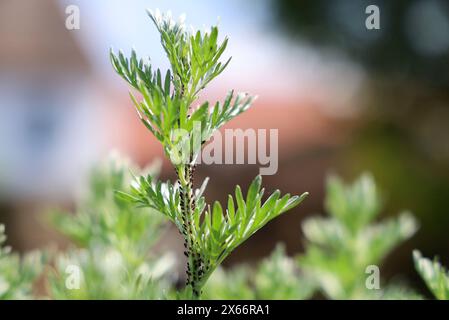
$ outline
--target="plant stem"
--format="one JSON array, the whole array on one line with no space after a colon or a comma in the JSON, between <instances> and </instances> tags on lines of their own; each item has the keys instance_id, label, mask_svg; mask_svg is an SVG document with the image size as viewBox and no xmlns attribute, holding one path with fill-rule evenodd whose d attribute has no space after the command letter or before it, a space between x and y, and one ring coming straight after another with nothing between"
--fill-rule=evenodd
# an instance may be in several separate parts
<instances>
[{"instance_id":1,"label":"plant stem","mask_svg":"<svg viewBox=\"0 0 449 320\"><path fill-rule=\"evenodd\" d=\"M184 166L184 179L180 179L181 191L180 195L181 197L181 208L183 215L183 224L184 246L186 251L184 253L187 258L187 266L186 270L187 278L186 285L192 288L193 299L198 299L201 293L201 288L200 283L202 276L202 260L200 254L197 252L195 244L196 239L193 232L194 226L193 216L195 208L195 201L193 193L193 173L196 166L189 164Z\"/></svg>"},{"instance_id":2,"label":"plant stem","mask_svg":"<svg viewBox=\"0 0 449 320\"><path fill-rule=\"evenodd\" d=\"M194 231L195 230L194 221L194 214L196 203L194 196L193 185L193 175L196 166L193 162L193 151L189 157L189 163L181 166L177 169L177 172L181 188L180 193L181 208L183 220L183 231L185 252L184 253L187 258L186 274L187 274L186 286L191 286L192 290L192 299L197 300L201 296L202 279L204 272L204 267L200 252L198 252ZM186 95L186 86L179 75L181 86L179 94L182 98L186 99L188 108L190 108L191 101L188 95Z\"/></svg>"}]
</instances>

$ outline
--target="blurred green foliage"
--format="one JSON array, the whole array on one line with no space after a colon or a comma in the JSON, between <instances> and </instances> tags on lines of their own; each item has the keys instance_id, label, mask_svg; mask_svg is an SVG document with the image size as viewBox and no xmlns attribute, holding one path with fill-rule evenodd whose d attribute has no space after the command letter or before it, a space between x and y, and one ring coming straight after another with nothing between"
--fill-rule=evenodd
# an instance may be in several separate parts
<instances>
[{"instance_id":1,"label":"blurred green foliage","mask_svg":"<svg viewBox=\"0 0 449 320\"><path fill-rule=\"evenodd\" d=\"M6 241L5 230L5 226L0 223L0 300L23 299L31 299L33 296L33 284L42 270L44 260L44 256L38 252L32 252L25 255L21 258L18 254L11 253L11 247L4 246L4 242Z\"/></svg>"},{"instance_id":2,"label":"blurred green foliage","mask_svg":"<svg viewBox=\"0 0 449 320\"><path fill-rule=\"evenodd\" d=\"M141 262L139 266L131 266L121 252L109 247L94 246L90 248L70 251L57 257L55 264L56 273L51 273L48 278L50 297L54 299L87 299L91 300L120 299L160 299L165 298L172 283L170 276L173 272L173 268L175 261L173 255L167 254Z\"/></svg>"},{"instance_id":3,"label":"blurred green foliage","mask_svg":"<svg viewBox=\"0 0 449 320\"><path fill-rule=\"evenodd\" d=\"M295 259L287 256L283 245L279 244L270 256L261 261L257 266L243 265L238 266L226 271L222 269L217 270L212 276L205 288L203 298L208 299L254 299L285 300L306 299L311 297L313 293L314 287L313 283L301 274Z\"/></svg>"},{"instance_id":4,"label":"blurred green foliage","mask_svg":"<svg viewBox=\"0 0 449 320\"><path fill-rule=\"evenodd\" d=\"M43 255L39 253L30 253L21 258L3 245L5 240L4 226L0 226L0 299L27 299L47 296L52 299L171 299L188 298L191 293L177 290L178 275L175 256L169 253L159 255L155 246L162 237L166 225L152 209L136 209L116 196L116 191L129 192L129 180L133 178L128 169L133 165L114 156L94 169L85 195L78 203L76 214L65 212L54 212L49 216L57 228L71 240L72 246L64 252L53 252L53 258L45 270ZM278 245L271 255L254 265L244 264L225 269L220 267L213 273L204 289L202 299L307 299L315 297L319 293L330 299L422 299L420 295L403 283L383 282L378 290L367 289L367 266L379 266L384 258L397 246L414 234L418 224L408 212L383 221L376 221L382 208L381 197L372 177L366 173L351 185L346 185L338 178L332 177L328 180L325 205L330 217L311 217L302 223L306 243L306 252L295 256L288 256L282 244ZM414 251L415 267L437 299L449 299L449 274L438 262L423 258L419 252ZM45 284L46 294L36 294L35 286L38 281ZM158 174L157 166L142 171L154 177Z\"/></svg>"},{"instance_id":5,"label":"blurred green foliage","mask_svg":"<svg viewBox=\"0 0 449 320\"><path fill-rule=\"evenodd\" d=\"M368 289L366 282L369 275L368 266L379 267L383 259L399 244L413 235L417 228L417 223L410 213L401 213L399 217L380 222L374 222L382 208L382 203L373 178L369 175L365 174L351 185L347 186L338 178L332 177L328 180L326 193L325 206L331 217L315 217L307 219L302 226L306 241L306 252L298 258L300 266L307 276L315 280L326 297L333 299L369 299L382 297L384 290L380 289Z\"/></svg>"},{"instance_id":6,"label":"blurred green foliage","mask_svg":"<svg viewBox=\"0 0 449 320\"><path fill-rule=\"evenodd\" d=\"M419 251L415 250L413 253L414 260L416 269L426 284L429 289L437 299L442 300L449 300L449 273L435 258L434 262L429 259L423 257Z\"/></svg>"},{"instance_id":7,"label":"blurred green foliage","mask_svg":"<svg viewBox=\"0 0 449 320\"><path fill-rule=\"evenodd\" d=\"M174 258L170 253L158 256L152 250L165 228L161 216L151 209L137 209L114 195L119 191L128 191L131 179L130 169L135 166L115 156L93 170L86 198L79 201L76 215L65 212L53 212L50 217L54 225L78 247L56 257L54 271L49 276L50 297L57 299L156 299L163 298L169 288L170 276L173 275ZM143 171L155 175L157 168L153 166ZM71 285L67 282L76 281Z\"/></svg>"},{"instance_id":8,"label":"blurred green foliage","mask_svg":"<svg viewBox=\"0 0 449 320\"><path fill-rule=\"evenodd\" d=\"M117 249L126 259L130 264L139 265L159 238L165 227L163 219L156 211L150 208L145 209L137 208L116 196L117 191L129 191L131 182L133 178L131 172L139 172L136 166L116 155L111 155L106 162L98 165L92 170L89 183L85 193L77 203L76 213L56 211L50 214L50 219L53 226L78 246L85 248L100 245ZM158 164L156 163L142 171L146 174L156 176L158 172Z\"/></svg>"}]
</instances>

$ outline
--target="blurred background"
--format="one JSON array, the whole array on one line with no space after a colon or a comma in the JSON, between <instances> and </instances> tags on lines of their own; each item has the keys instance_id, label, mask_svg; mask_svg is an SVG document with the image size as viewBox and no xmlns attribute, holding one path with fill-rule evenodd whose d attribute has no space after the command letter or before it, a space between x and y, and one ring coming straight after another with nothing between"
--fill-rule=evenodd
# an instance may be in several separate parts
<instances>
[{"instance_id":1,"label":"blurred background","mask_svg":"<svg viewBox=\"0 0 449 320\"><path fill-rule=\"evenodd\" d=\"M417 281L411 258L411 249L419 248L428 256L439 255L444 264L449 265L449 28L449 4L446 0L370 1L335 0L331 1L261 0L214 2L202 0L193 1L55 0L0 0L0 222L7 225L8 240L15 250L24 251L59 243L64 241L42 221L42 212L53 206L72 206L92 165L106 156L110 150L117 150L143 165L163 156L162 148L140 123L128 97L128 86L113 72L108 55L109 48L122 49L127 53L134 47L140 56L149 56L155 66L168 67L156 30L145 12L146 8L171 9L174 15L187 13L187 23L199 28L219 22L221 33L230 37L227 54L234 57L228 69L204 91L203 99L220 100L230 88L260 95L254 107L230 123L227 128L273 128L279 130L279 168L276 175L263 177L267 191L277 189L296 194L308 191L312 194L303 205L276 220L258 233L227 259L226 264L254 261L269 254L278 241L285 242L289 254L302 251L300 223L307 215L323 213L323 193L325 178L329 173L337 173L349 181L365 171L372 172L384 194L386 206L384 217L405 209L411 210L420 222L420 232L390 256L382 270L384 277L404 276L412 282ZM259 170L259 165L200 165L197 170L198 180L211 176L207 199L223 201L236 184L246 187ZM365 27L366 7L375 3L380 9L380 30L369 30ZM80 30L69 30L65 27L66 7L73 4L80 8ZM161 177L165 179L176 177L170 165L164 161ZM165 245L181 251L178 235L174 232Z\"/></svg>"}]
</instances>

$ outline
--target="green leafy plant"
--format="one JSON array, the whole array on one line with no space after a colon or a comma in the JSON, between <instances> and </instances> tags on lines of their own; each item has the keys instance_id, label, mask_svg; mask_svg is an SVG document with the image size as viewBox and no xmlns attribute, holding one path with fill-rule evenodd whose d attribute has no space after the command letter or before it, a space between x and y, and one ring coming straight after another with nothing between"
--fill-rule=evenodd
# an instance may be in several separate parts
<instances>
[{"instance_id":1,"label":"green leafy plant","mask_svg":"<svg viewBox=\"0 0 449 320\"><path fill-rule=\"evenodd\" d=\"M117 156L112 156L106 162L96 166L91 175L87 195L78 201L76 214L57 211L50 215L51 221L56 228L70 239L75 246L64 253L55 255L54 270L48 276L50 296L56 299L159 299L164 297L171 288L175 257L169 253L157 256L154 248L166 227L162 217L152 209L137 209L131 204L116 197L115 190L127 191L132 178L129 172L133 165ZM154 165L144 171L154 176L158 170Z\"/></svg>"},{"instance_id":2,"label":"green leafy plant","mask_svg":"<svg viewBox=\"0 0 449 320\"><path fill-rule=\"evenodd\" d=\"M31 299L33 296L33 283L41 273L44 260L45 257L37 251L26 254L22 259L18 254L11 253L11 248L3 245L6 240L4 225L0 224L0 300L21 299Z\"/></svg>"},{"instance_id":3,"label":"green leafy plant","mask_svg":"<svg viewBox=\"0 0 449 320\"><path fill-rule=\"evenodd\" d=\"M353 185L347 186L338 178L332 176L327 183L325 206L331 217L316 217L310 218L303 223L302 227L306 240L306 253L298 258L300 266L305 273L316 281L325 296L332 299L367 299L385 297L389 293L395 295L402 290L369 290L366 285L367 274L366 269L370 265L379 266L383 259L399 244L413 235L417 229L417 223L410 213L402 213L396 218L391 218L381 222L374 222L382 208L380 197L373 178L365 173Z\"/></svg>"},{"instance_id":4,"label":"green leafy plant","mask_svg":"<svg viewBox=\"0 0 449 320\"><path fill-rule=\"evenodd\" d=\"M195 163L202 147L221 126L249 108L254 98L245 94L234 95L232 90L222 103L217 102L211 107L207 101L196 107L192 107L201 90L224 70L229 63L230 58L224 62L220 60L227 46L227 37L220 43L218 39L218 26L212 26L208 32L189 32L182 21L175 22L170 14L148 13L160 34L162 46L166 53L171 67L164 75L159 69L155 70L141 59L132 50L130 58L126 58L122 52L110 54L112 64L116 72L133 88L141 94L142 98L138 99L131 93L131 98L143 123L161 143L167 156L174 166L178 179L175 183L155 181L151 176L141 176L135 180L130 193L120 193L120 197L142 207L150 207L160 212L174 223L184 238L185 254L187 258L187 295L195 299L200 297L202 287L215 269L233 250L271 220L300 203L307 194L300 196L281 195L279 191L275 191L263 202L264 191L261 187L261 176L254 178L245 198L239 186L235 188L235 196L229 196L226 211L217 201L211 207L207 206L203 194L207 181L198 189L194 189L193 183Z\"/></svg>"},{"instance_id":5,"label":"green leafy plant","mask_svg":"<svg viewBox=\"0 0 449 320\"><path fill-rule=\"evenodd\" d=\"M129 171L139 172L138 168L128 160L117 154L113 153L103 162L96 165L92 170L89 176L89 182L85 188L85 192L76 203L76 213L56 211L50 213L49 218L53 226L72 241L76 246L85 248L97 245L115 248L125 256L129 262L138 265L158 240L166 227L165 221L154 209L140 209L116 196L116 190L130 191L129 185L133 178ZM157 176L159 169L158 164L154 163L143 170L142 174L147 174L151 176Z\"/></svg>"},{"instance_id":6,"label":"green leafy plant","mask_svg":"<svg viewBox=\"0 0 449 320\"><path fill-rule=\"evenodd\" d=\"M45 273L43 254L36 252L26 254L21 258L4 245L4 227L0 225L0 299L27 299L46 296L35 288L37 279L46 284L46 295L53 299L174 299L190 297L191 292L176 292L178 275L175 266L177 259L171 253L159 254L156 247L166 227L165 218L156 210L149 208L135 208L134 204L116 197L115 189L129 194L132 178L128 168L138 171L131 163L115 156L96 166L92 173L85 195L77 203L76 213L58 211L51 214L51 220L73 243L64 253L56 252ZM361 238L370 236L363 240L340 231L338 237L323 224L318 226L330 237L312 243L309 236L306 253L291 257L287 256L283 245L278 245L271 255L254 264L244 264L225 269L219 266L204 286L202 299L309 299L318 288L327 297L333 299L423 299L405 284L392 283L382 284L382 290L368 290L365 286L366 277L365 268L368 262L367 255L377 252L372 250L378 241L371 242L372 229L386 237L398 238L396 228L388 229L380 226L390 225L390 222L377 223L365 222L364 234L358 232L359 228L351 229ZM448 273L438 262L423 258L419 252L414 251L415 266L431 290L438 299L448 299L449 278ZM366 199L379 199L373 180L366 175L351 186L345 186L340 180L333 178L328 180L339 185L345 196L340 205L347 210L348 197L353 200L351 207L358 203L357 212L365 212L365 205L373 202ZM410 218L389 220L402 224L403 239L416 228L416 222ZM143 171L154 180L157 175L157 165ZM319 247L320 253L314 253L315 260L310 259L310 246ZM338 295L329 289L336 283L342 288ZM80 275L79 287L74 288L71 280ZM321 221L342 220L332 218L311 218ZM327 192L326 203L332 198L331 193ZM310 220L305 220L303 227L306 228ZM365 192L354 192L363 187ZM363 178L367 184L361 188ZM335 264L330 263L330 259L335 259ZM80 273L74 272L74 266Z\"/></svg>"},{"instance_id":7,"label":"green leafy plant","mask_svg":"<svg viewBox=\"0 0 449 320\"><path fill-rule=\"evenodd\" d=\"M70 250L63 254L57 255L54 264L54 271L47 276L49 296L53 299L63 300L70 299L82 300L129 299L164 299L172 289L172 276L174 272L174 257L169 254L157 257L148 258L137 267L130 266L126 257L119 251L112 247L97 246L88 248Z\"/></svg>"},{"instance_id":8,"label":"green leafy plant","mask_svg":"<svg viewBox=\"0 0 449 320\"><path fill-rule=\"evenodd\" d=\"M416 269L426 284L429 289L437 299L442 300L449 300L449 273L447 269L442 266L435 258L432 262L430 259L423 257L421 253L416 249L413 253L413 257Z\"/></svg>"},{"instance_id":9,"label":"green leafy plant","mask_svg":"<svg viewBox=\"0 0 449 320\"><path fill-rule=\"evenodd\" d=\"M205 288L204 297L214 299L308 299L318 289L329 299L421 299L423 298L404 283L397 281L382 285L381 290L369 290L366 286L367 273L365 268L370 265L378 265L393 247L413 234L416 228L416 222L410 214L403 214L398 218L379 223L372 222L380 212L381 204L377 189L371 176L363 175L351 186L344 185L340 179L333 177L329 179L326 195L326 206L329 212L337 213L328 218L315 217L307 219L302 225L306 236L307 251L294 257L287 257L282 246L278 246L271 256L266 258L258 266L240 265L226 271L220 269L213 275Z\"/></svg>"},{"instance_id":10,"label":"green leafy plant","mask_svg":"<svg viewBox=\"0 0 449 320\"><path fill-rule=\"evenodd\" d=\"M230 270L226 271L220 268L213 274L204 289L204 298L209 299L237 299L248 300L252 299L273 300L286 300L307 299L313 294L314 286L313 282L309 281L300 271L294 258L287 256L283 245L279 244L275 249L270 256L264 259L255 266L247 265L241 265L234 267Z\"/></svg>"}]
</instances>

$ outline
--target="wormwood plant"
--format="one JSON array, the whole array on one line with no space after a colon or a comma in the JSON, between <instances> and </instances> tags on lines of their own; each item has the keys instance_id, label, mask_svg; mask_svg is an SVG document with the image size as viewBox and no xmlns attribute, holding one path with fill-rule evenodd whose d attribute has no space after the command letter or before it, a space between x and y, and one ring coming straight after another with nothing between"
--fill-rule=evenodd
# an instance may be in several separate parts
<instances>
[{"instance_id":1,"label":"wormwood plant","mask_svg":"<svg viewBox=\"0 0 449 320\"><path fill-rule=\"evenodd\" d=\"M134 167L130 162L121 158L113 154L108 160L98 165L92 170L89 183L85 189L87 193L78 201L75 214L57 211L50 214L51 223L73 243L67 252L55 255L53 271L48 272L48 289L50 297L54 299L160 299L165 297L171 289L171 285L174 280L170 278L174 273L174 257L169 253L158 256L154 250L155 245L162 235L166 225L164 219L154 209L136 209L134 205L115 197L115 190L129 191L129 185L132 178L128 170ZM155 176L158 170L154 165L144 170L147 174Z\"/></svg>"},{"instance_id":2,"label":"wormwood plant","mask_svg":"<svg viewBox=\"0 0 449 320\"><path fill-rule=\"evenodd\" d=\"M305 231L307 249L305 253L292 257L288 257L280 244L271 256L266 258L257 266L239 265L229 270L219 269L211 278L205 288L204 298L227 299L308 299L318 289L329 299L421 299L423 298L403 283L381 283L379 289L369 290L366 285L367 279L371 275L366 273L366 267L371 263L378 264L383 256L389 253L395 245L412 234L416 226L413 217L407 214L383 223L374 222L372 218L360 216L373 211L374 206L380 210L380 200L373 180L369 174L361 177L351 186L344 185L341 180L334 177L328 180L328 186L326 194L326 207L337 208L342 215L333 215L328 218L310 218L303 222L302 226ZM432 276L442 282L444 278L440 273L428 271ZM348 226L354 222L353 228ZM440 282L439 287L443 287Z\"/></svg>"},{"instance_id":3,"label":"wormwood plant","mask_svg":"<svg viewBox=\"0 0 449 320\"><path fill-rule=\"evenodd\" d=\"M418 272L426 284L429 289L437 299L442 300L449 300L449 273L435 258L433 261L427 258L422 257L421 253L417 249L413 253L413 258L415 263L415 267Z\"/></svg>"},{"instance_id":4,"label":"wormwood plant","mask_svg":"<svg viewBox=\"0 0 449 320\"><path fill-rule=\"evenodd\" d=\"M306 193L300 196L281 195L279 191L275 191L263 202L264 191L261 187L262 178L257 176L251 184L245 198L239 186L235 190L235 196L229 196L226 211L217 201L211 207L206 204L203 194L207 183L207 179L199 189L195 189L193 184L196 159L202 147L221 126L249 108L254 98L245 94L234 95L232 90L223 101L210 105L208 101L194 108L194 104L201 90L222 72L230 62L230 58L224 62L220 60L227 46L228 38L219 43L217 26L211 27L209 31L187 31L182 19L175 23L170 13L161 15L158 11L153 14L150 10L149 15L160 34L162 46L166 53L171 67L164 73L159 69L155 70L142 59L138 60L134 49L128 59L120 51L117 56L111 49L110 58L115 70L130 86L141 94L142 98L138 99L131 92L130 95L142 122L163 146L165 153L172 163L178 177L176 183L155 181L150 175L136 178L129 193L119 193L122 198L140 206L152 208L164 215L174 223L184 238L185 254L187 258L187 273L186 294L195 299L200 297L202 287L216 267L238 246L271 220L297 205L306 197Z\"/></svg>"},{"instance_id":5,"label":"wormwood plant","mask_svg":"<svg viewBox=\"0 0 449 320\"><path fill-rule=\"evenodd\" d=\"M370 287L370 284L376 286L376 281L367 284L367 278L373 271L367 270L368 266L379 266L383 259L399 244L413 235L417 229L417 223L411 214L405 212L400 214L397 218L391 218L381 222L374 222L382 210L382 203L373 178L369 175L365 174L351 185L347 186L338 178L332 176L327 183L325 206L331 217L313 217L303 222L302 227L306 240L306 253L298 258L300 266L305 273L317 282L322 292L327 297L333 299L359 299L388 298L392 296L399 298L414 294L404 289L396 287Z\"/></svg>"},{"instance_id":6,"label":"wormwood plant","mask_svg":"<svg viewBox=\"0 0 449 320\"><path fill-rule=\"evenodd\" d=\"M212 275L205 287L203 297L207 299L236 299L249 300L253 299L272 300L291 300L306 299L310 298L314 291L314 283L305 277L300 271L296 262L295 258L287 256L283 245L279 244L272 253L255 266L245 265L239 265L229 270L225 270L220 268Z\"/></svg>"},{"instance_id":7,"label":"wormwood plant","mask_svg":"<svg viewBox=\"0 0 449 320\"><path fill-rule=\"evenodd\" d=\"M33 291L33 284L37 277L41 273L44 257L40 252L32 252L27 254L23 257L19 257L19 255L10 252L11 248L3 245L6 240L4 225L0 224L0 300L19 299L31 299Z\"/></svg>"}]
</instances>

